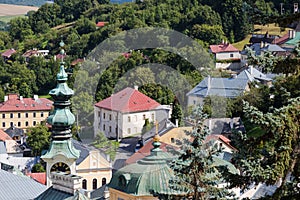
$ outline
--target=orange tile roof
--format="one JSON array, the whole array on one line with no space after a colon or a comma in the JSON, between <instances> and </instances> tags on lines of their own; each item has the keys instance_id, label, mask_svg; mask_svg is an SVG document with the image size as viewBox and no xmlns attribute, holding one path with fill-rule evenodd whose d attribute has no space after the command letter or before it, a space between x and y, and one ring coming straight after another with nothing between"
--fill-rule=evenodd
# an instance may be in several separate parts
<instances>
[{"instance_id":1,"label":"orange tile roof","mask_svg":"<svg viewBox=\"0 0 300 200\"><path fill-rule=\"evenodd\" d=\"M140 149L136 152L130 157L125 161L125 165L131 164L134 163L139 160L149 155L150 155L151 150L153 147L152 142L154 141L152 140L151 140L147 143ZM171 148L175 149L177 148L173 146L163 142L159 142L161 143L160 148L165 152L167 152L167 147L171 147Z\"/></svg>"},{"instance_id":2,"label":"orange tile roof","mask_svg":"<svg viewBox=\"0 0 300 200\"><path fill-rule=\"evenodd\" d=\"M102 27L105 26L105 22L99 22L95 25L98 27Z\"/></svg>"},{"instance_id":3,"label":"orange tile roof","mask_svg":"<svg viewBox=\"0 0 300 200\"><path fill-rule=\"evenodd\" d=\"M134 112L150 110L157 108L160 104L154 100L135 89L127 87L119 92L115 94L114 94L110 97L103 100L94 105L100 108L106 108L104 109L119 111L124 113L127 112Z\"/></svg>"},{"instance_id":4,"label":"orange tile roof","mask_svg":"<svg viewBox=\"0 0 300 200\"><path fill-rule=\"evenodd\" d=\"M0 112L19 111L38 111L42 110L49 111L51 110L53 102L45 98L36 98L38 99L30 98L21 98L16 94L9 94L8 96L8 100L4 102L0 103Z\"/></svg>"},{"instance_id":5,"label":"orange tile roof","mask_svg":"<svg viewBox=\"0 0 300 200\"><path fill-rule=\"evenodd\" d=\"M32 178L38 182L42 184L46 185L46 172L43 172L39 173L27 173L26 175Z\"/></svg>"},{"instance_id":6,"label":"orange tile roof","mask_svg":"<svg viewBox=\"0 0 300 200\"><path fill-rule=\"evenodd\" d=\"M12 53L13 54L17 52L13 49L8 49L10 50L7 50L1 54L3 57L7 57L7 58L11 57Z\"/></svg>"},{"instance_id":7,"label":"orange tile roof","mask_svg":"<svg viewBox=\"0 0 300 200\"><path fill-rule=\"evenodd\" d=\"M232 45L230 44L221 44L217 45L210 45L210 50L211 48L212 53L230 52L239 52L239 50Z\"/></svg>"},{"instance_id":8,"label":"orange tile roof","mask_svg":"<svg viewBox=\"0 0 300 200\"><path fill-rule=\"evenodd\" d=\"M229 143L232 141L223 135L217 134L211 134L207 136L205 140L205 142L207 142L214 139L216 140L220 140L229 147L234 150L238 150Z\"/></svg>"},{"instance_id":9,"label":"orange tile roof","mask_svg":"<svg viewBox=\"0 0 300 200\"><path fill-rule=\"evenodd\" d=\"M9 135L2 130L0 128L0 141L13 140Z\"/></svg>"}]
</instances>

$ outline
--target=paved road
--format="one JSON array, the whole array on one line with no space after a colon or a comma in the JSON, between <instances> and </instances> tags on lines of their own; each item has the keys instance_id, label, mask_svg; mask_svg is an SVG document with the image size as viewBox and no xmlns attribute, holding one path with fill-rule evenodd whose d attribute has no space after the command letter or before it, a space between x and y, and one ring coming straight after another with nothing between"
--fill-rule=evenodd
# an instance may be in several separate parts
<instances>
[{"instance_id":1,"label":"paved road","mask_svg":"<svg viewBox=\"0 0 300 200\"><path fill-rule=\"evenodd\" d=\"M137 143L139 138L135 137L131 138L126 138L121 140L120 145L117 151L117 154L115 159L113 162L113 169L114 171L119 169L124 166L125 162L131 155L135 153L135 147Z\"/></svg>"}]
</instances>

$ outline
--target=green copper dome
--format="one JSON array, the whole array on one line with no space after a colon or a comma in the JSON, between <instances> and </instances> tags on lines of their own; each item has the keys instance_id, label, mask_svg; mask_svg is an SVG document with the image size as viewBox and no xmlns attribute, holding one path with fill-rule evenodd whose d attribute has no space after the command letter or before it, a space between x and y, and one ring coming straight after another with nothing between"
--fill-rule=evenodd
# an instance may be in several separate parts
<instances>
[{"instance_id":1,"label":"green copper dome","mask_svg":"<svg viewBox=\"0 0 300 200\"><path fill-rule=\"evenodd\" d=\"M169 195L170 194L180 194L179 192L174 190L169 187L169 181L174 177L174 173L169 167L167 163L174 158L169 153L163 152L160 148L160 142L156 141L152 143L154 147L151 151L150 155L140 160L133 164L128 165L120 169L114 173L110 183L107 186L129 194L137 196L152 196L156 193Z\"/></svg>"}]
</instances>

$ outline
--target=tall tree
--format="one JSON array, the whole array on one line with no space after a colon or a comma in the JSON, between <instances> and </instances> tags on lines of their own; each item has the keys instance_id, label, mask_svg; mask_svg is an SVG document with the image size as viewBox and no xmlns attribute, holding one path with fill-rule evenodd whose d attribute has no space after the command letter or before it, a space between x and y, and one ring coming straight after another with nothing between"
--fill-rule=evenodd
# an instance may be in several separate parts
<instances>
[{"instance_id":1,"label":"tall tree","mask_svg":"<svg viewBox=\"0 0 300 200\"><path fill-rule=\"evenodd\" d=\"M202 107L197 107L194 111L193 115L191 116L194 121L195 126L192 132L188 134L193 138L193 142L185 141L186 143L183 147L181 154L176 160L171 163L171 167L175 174L175 179L171 180L171 187L177 190L186 192L186 196L194 200L205 199L225 199L230 198L231 194L226 188L218 187L218 183L222 182L222 170L218 169L218 168L215 162L217 156L220 151L220 149L216 147L209 147L205 145L204 141L206 137L209 133L209 129L204 125L204 121L208 116L202 112Z\"/></svg>"},{"instance_id":2,"label":"tall tree","mask_svg":"<svg viewBox=\"0 0 300 200\"><path fill-rule=\"evenodd\" d=\"M40 156L42 152L42 150L44 150L48 149L50 142L50 137L51 133L49 132L47 127L44 125L40 124L40 125L30 128L27 133L27 137L26 142L30 147L34 156Z\"/></svg>"}]
</instances>

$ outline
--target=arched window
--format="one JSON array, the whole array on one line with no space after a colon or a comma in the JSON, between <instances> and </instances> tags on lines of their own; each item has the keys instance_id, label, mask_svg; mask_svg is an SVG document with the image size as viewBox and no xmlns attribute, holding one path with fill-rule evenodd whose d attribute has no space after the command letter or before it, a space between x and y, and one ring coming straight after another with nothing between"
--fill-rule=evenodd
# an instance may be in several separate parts
<instances>
[{"instance_id":1,"label":"arched window","mask_svg":"<svg viewBox=\"0 0 300 200\"><path fill-rule=\"evenodd\" d=\"M106 184L106 178L102 178L102 186Z\"/></svg>"},{"instance_id":2,"label":"arched window","mask_svg":"<svg viewBox=\"0 0 300 200\"><path fill-rule=\"evenodd\" d=\"M87 182L85 178L82 182L82 189L87 189Z\"/></svg>"},{"instance_id":3,"label":"arched window","mask_svg":"<svg viewBox=\"0 0 300 200\"><path fill-rule=\"evenodd\" d=\"M94 178L93 181L93 190L97 189L97 179Z\"/></svg>"}]
</instances>

